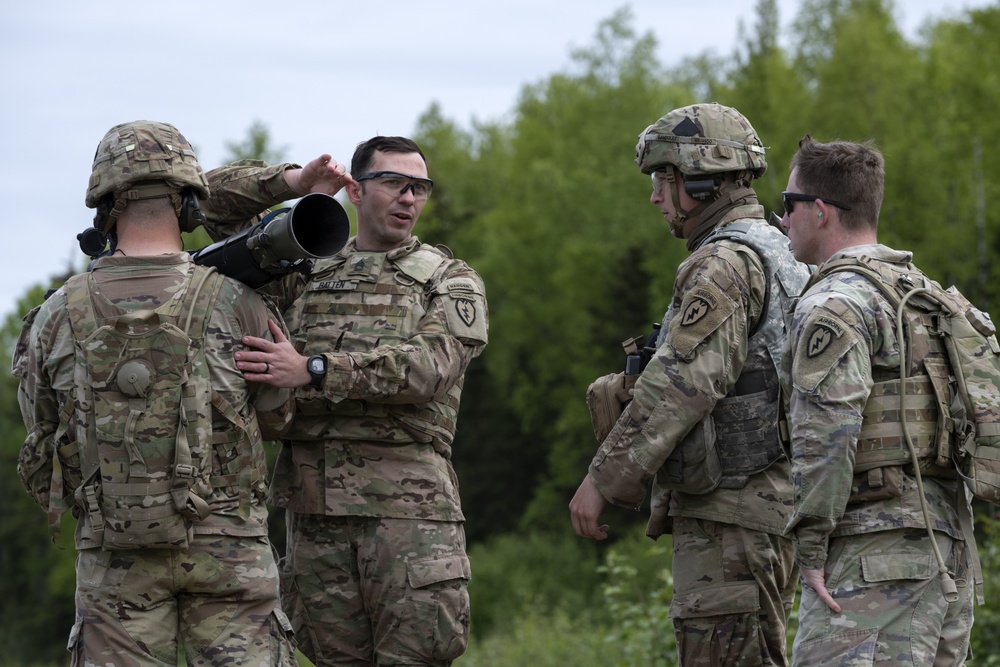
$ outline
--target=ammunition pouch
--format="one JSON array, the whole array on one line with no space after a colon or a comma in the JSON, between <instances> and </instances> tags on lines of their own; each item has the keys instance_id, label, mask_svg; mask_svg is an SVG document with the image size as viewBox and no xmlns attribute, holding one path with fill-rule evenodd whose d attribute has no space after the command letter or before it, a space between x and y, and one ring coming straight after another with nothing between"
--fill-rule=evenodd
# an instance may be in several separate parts
<instances>
[{"instance_id":1,"label":"ammunition pouch","mask_svg":"<svg viewBox=\"0 0 1000 667\"><path fill-rule=\"evenodd\" d=\"M623 373L616 373L603 376L594 381L587 389L586 398L592 424L597 441L602 443L616 423L627 405L632 399L632 392L637 376Z\"/></svg>"}]
</instances>

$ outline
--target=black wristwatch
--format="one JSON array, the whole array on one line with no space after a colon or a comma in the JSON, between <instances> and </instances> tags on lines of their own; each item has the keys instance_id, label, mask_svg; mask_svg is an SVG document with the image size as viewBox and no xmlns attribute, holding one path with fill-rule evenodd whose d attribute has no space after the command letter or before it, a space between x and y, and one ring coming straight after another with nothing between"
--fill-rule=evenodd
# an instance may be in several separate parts
<instances>
[{"instance_id":1,"label":"black wristwatch","mask_svg":"<svg viewBox=\"0 0 1000 667\"><path fill-rule=\"evenodd\" d=\"M306 367L311 379L308 386L315 389L321 389L327 373L327 361L325 355L312 355L307 361Z\"/></svg>"}]
</instances>

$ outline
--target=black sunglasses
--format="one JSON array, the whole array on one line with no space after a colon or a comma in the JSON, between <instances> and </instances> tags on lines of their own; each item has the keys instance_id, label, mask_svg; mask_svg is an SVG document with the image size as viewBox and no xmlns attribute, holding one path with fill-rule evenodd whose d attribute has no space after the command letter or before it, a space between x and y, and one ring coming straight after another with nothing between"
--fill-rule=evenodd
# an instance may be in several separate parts
<instances>
[{"instance_id":1,"label":"black sunglasses","mask_svg":"<svg viewBox=\"0 0 1000 667\"><path fill-rule=\"evenodd\" d=\"M805 202L812 202L818 200L822 201L827 204L847 211L852 210L850 206L825 198L813 195L790 192L782 192L782 201L785 213L790 215L793 211L794 207L794 202L800 201Z\"/></svg>"}]
</instances>

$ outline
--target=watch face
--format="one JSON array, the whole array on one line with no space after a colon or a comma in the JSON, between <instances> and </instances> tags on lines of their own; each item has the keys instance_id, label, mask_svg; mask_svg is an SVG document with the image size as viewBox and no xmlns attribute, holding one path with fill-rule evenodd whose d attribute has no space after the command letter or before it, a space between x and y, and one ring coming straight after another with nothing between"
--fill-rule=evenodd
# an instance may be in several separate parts
<instances>
[{"instance_id":1,"label":"watch face","mask_svg":"<svg viewBox=\"0 0 1000 667\"><path fill-rule=\"evenodd\" d=\"M314 373L322 373L324 370L324 365L323 360L318 358L313 358L309 360L310 367L310 371Z\"/></svg>"}]
</instances>

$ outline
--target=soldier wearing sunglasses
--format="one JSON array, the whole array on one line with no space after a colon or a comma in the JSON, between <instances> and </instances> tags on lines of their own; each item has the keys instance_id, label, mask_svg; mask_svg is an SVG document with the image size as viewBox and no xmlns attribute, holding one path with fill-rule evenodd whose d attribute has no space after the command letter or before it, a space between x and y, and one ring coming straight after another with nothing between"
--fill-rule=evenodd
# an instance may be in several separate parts
<instances>
[{"instance_id":1,"label":"soldier wearing sunglasses","mask_svg":"<svg viewBox=\"0 0 1000 667\"><path fill-rule=\"evenodd\" d=\"M291 333L290 340L245 339L254 350L237 353L237 364L248 379L296 389L296 417L282 444L271 487L271 503L286 509L288 540L282 571L283 602L302 652L316 665L448 665L466 649L470 617L467 585L470 575L457 480L450 458L466 367L487 344L488 315L483 283L477 273L442 246L424 245L412 232L433 189L424 155L414 141L400 137L376 137L357 146L349 174L319 158L300 170L296 165L250 168L238 165L209 172L209 181L217 184L214 213L227 219L247 218L280 201L282 182L297 185L297 193L320 191L332 194L343 187L357 212L357 233L333 259L317 261L311 276L291 274L271 290Z\"/></svg>"},{"instance_id":2,"label":"soldier wearing sunglasses","mask_svg":"<svg viewBox=\"0 0 1000 667\"><path fill-rule=\"evenodd\" d=\"M818 142L806 134L792 160L782 219L797 259L819 266L791 315L782 378L790 425L790 451L795 507L785 532L792 536L803 582L793 665L849 664L963 665L968 655L974 605L981 583L968 496L947 451L961 448L960 423L952 411L962 404L941 323L948 319L923 292L932 292L930 279L912 263L912 253L880 245L877 234L885 181L884 158L872 142ZM900 298L917 287L910 302Z\"/></svg>"}]
</instances>

